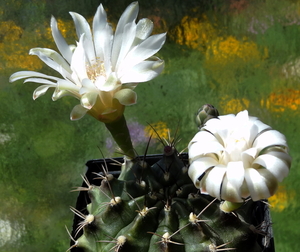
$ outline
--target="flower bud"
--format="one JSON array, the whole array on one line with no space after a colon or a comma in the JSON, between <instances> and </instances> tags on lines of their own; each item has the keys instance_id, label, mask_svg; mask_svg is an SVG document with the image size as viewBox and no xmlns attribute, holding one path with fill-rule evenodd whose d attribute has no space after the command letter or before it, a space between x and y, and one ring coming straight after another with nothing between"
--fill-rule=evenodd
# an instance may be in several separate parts
<instances>
[{"instance_id":1,"label":"flower bud","mask_svg":"<svg viewBox=\"0 0 300 252\"><path fill-rule=\"evenodd\" d=\"M212 105L208 104L205 104L199 109L196 115L196 123L199 129L201 129L204 125L209 119L215 118L219 116L218 110Z\"/></svg>"}]
</instances>

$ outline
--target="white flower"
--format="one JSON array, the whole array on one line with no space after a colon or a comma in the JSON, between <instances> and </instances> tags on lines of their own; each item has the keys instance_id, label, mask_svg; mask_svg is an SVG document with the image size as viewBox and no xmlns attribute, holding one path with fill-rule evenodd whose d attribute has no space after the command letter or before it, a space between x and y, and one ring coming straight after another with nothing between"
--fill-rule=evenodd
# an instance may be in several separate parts
<instances>
[{"instance_id":1,"label":"white flower","mask_svg":"<svg viewBox=\"0 0 300 252\"><path fill-rule=\"evenodd\" d=\"M285 136L257 119L248 115L248 111L242 111L235 116L231 114L208 120L206 124L194 137L189 144L189 158L190 164L189 171L189 175L197 188L200 188L201 192L231 202L243 202L245 198L250 197L255 201L267 198L273 195L277 188L278 182L280 182L288 175L291 163L291 158L288 153L288 148Z\"/></svg>"},{"instance_id":2,"label":"white flower","mask_svg":"<svg viewBox=\"0 0 300 252\"><path fill-rule=\"evenodd\" d=\"M124 113L124 106L136 103L136 94L133 90L139 82L149 81L159 75L164 67L164 61L152 55L159 51L166 39L166 34L151 35L154 24L147 18L141 19L136 25L136 20L138 13L138 3L134 2L129 5L120 18L114 34L112 28L108 22L106 13L102 5L99 6L93 20L93 27L92 31L86 19L77 13L70 12L75 24L78 40L77 45L68 45L58 29L57 22L53 16L51 20L52 34L60 54L49 48L32 48L29 54L38 56L43 62L60 74L63 78L55 77L32 71L23 71L13 74L10 78L11 82L21 79L26 78L25 82L34 82L43 84L33 92L33 100L46 93L49 88L55 88L52 98L54 101L66 95L72 96L80 100L80 104L76 105L71 112L71 120L81 119L87 112L99 120L105 122L110 122L119 118Z\"/></svg>"}]
</instances>

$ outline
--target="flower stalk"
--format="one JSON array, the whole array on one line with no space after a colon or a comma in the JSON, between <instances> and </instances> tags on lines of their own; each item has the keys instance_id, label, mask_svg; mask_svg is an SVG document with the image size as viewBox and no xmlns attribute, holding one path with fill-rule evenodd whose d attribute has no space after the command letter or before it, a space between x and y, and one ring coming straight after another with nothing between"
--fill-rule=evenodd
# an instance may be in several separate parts
<instances>
[{"instance_id":1,"label":"flower stalk","mask_svg":"<svg viewBox=\"0 0 300 252\"><path fill-rule=\"evenodd\" d=\"M133 159L136 156L133 147L130 135L124 115L123 113L122 116L118 119L114 121L107 123L105 123L106 128L109 130L115 141L123 152L129 159Z\"/></svg>"}]
</instances>

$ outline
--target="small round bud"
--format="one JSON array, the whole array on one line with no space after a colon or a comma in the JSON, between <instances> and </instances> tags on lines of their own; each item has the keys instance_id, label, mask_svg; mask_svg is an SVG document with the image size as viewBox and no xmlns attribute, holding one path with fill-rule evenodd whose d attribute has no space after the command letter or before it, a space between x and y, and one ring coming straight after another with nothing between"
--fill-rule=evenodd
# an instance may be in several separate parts
<instances>
[{"instance_id":1,"label":"small round bud","mask_svg":"<svg viewBox=\"0 0 300 252\"><path fill-rule=\"evenodd\" d=\"M217 118L219 115L218 111L214 106L209 104L205 104L199 109L196 115L196 123L199 129L201 129L208 120L213 118Z\"/></svg>"}]
</instances>

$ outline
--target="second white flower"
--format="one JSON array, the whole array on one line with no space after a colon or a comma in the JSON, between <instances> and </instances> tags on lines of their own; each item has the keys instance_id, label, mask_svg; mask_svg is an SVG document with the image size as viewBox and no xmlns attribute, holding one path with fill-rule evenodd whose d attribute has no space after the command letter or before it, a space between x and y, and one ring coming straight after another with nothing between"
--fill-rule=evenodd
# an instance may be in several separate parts
<instances>
[{"instance_id":1,"label":"second white flower","mask_svg":"<svg viewBox=\"0 0 300 252\"><path fill-rule=\"evenodd\" d=\"M288 175L291 162L291 158L288 153L288 148L285 136L257 119L248 115L248 111L243 111L235 115L227 115L209 120L206 124L195 136L189 144L189 158L190 164L189 171L189 175L196 187L200 189L202 193L208 194L214 197L232 202L243 202L245 198L250 196L254 201L267 198L273 195L276 191L278 184Z\"/></svg>"}]
</instances>

